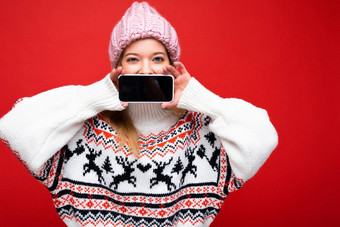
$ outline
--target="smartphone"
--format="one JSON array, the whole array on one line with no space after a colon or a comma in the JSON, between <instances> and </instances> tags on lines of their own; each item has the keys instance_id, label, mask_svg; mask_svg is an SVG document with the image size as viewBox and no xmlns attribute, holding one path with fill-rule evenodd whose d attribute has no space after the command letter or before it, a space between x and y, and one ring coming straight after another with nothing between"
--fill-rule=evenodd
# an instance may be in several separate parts
<instances>
[{"instance_id":1,"label":"smartphone","mask_svg":"<svg viewBox=\"0 0 340 227\"><path fill-rule=\"evenodd\" d=\"M142 102L156 103L159 102L172 102L174 95L174 79L172 75L146 74L126 74L118 76L119 90L119 98L121 102L137 102L135 103Z\"/></svg>"}]
</instances>

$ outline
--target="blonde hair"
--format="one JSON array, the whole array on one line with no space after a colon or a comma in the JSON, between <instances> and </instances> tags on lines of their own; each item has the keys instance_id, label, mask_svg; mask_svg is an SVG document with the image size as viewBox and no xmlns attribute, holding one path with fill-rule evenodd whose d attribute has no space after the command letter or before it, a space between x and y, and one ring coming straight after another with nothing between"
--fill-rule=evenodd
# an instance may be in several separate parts
<instances>
[{"instance_id":1,"label":"blonde hair","mask_svg":"<svg viewBox=\"0 0 340 227\"><path fill-rule=\"evenodd\" d=\"M101 113L102 116L112 128L116 131L118 136L120 139L120 147L122 147L126 144L129 148L130 152L131 152L137 157L139 157L139 153L138 134L137 130L129 114L127 109L125 109L121 111L105 111Z\"/></svg>"}]
</instances>

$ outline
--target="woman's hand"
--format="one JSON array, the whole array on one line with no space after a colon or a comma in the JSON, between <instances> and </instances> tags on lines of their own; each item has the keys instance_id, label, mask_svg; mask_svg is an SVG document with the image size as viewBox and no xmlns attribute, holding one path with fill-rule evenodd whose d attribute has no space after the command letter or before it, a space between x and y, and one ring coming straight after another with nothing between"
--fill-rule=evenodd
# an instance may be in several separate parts
<instances>
[{"instance_id":1,"label":"woman's hand","mask_svg":"<svg viewBox=\"0 0 340 227\"><path fill-rule=\"evenodd\" d=\"M118 76L122 74L123 74L123 69L120 65L118 68L112 70L110 74L110 78L114 84L118 92L119 87L118 84Z\"/></svg>"},{"instance_id":2,"label":"woman's hand","mask_svg":"<svg viewBox=\"0 0 340 227\"><path fill-rule=\"evenodd\" d=\"M186 87L189 82L191 78L190 74L187 71L184 65L180 62L175 62L174 65L175 66L169 65L163 67L163 72L157 72L161 74L166 74L173 75L175 79L174 82L174 98L172 102L162 103L162 108L169 108L176 107L178 104L181 97L182 93Z\"/></svg>"},{"instance_id":3,"label":"woman's hand","mask_svg":"<svg viewBox=\"0 0 340 227\"><path fill-rule=\"evenodd\" d=\"M119 91L118 76L124 74L124 71L122 67L120 66L117 68L112 70L110 74L110 78L115 86L117 90L118 91ZM128 103L126 102L121 102L121 105L125 107L129 106L128 105Z\"/></svg>"}]
</instances>

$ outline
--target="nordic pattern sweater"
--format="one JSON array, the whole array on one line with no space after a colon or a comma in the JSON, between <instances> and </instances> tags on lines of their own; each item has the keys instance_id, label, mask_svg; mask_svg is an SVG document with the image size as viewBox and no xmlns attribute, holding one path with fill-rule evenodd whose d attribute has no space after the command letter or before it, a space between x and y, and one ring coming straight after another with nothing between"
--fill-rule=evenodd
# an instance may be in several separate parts
<instances>
[{"instance_id":1,"label":"nordic pattern sweater","mask_svg":"<svg viewBox=\"0 0 340 227\"><path fill-rule=\"evenodd\" d=\"M51 193L54 204L61 219L69 226L209 226L216 216L228 194L238 189L257 172L277 145L277 134L268 117L266 111L239 99L223 99L210 92L192 77L177 106L187 111L181 116L175 115L172 111L160 108L160 104L130 104L128 110L139 133L140 157L136 158L129 150L127 146L119 147L120 141L115 131L100 115L103 110L120 111L124 109L118 99L118 93L108 75L103 80L88 86L67 86L51 90L32 97L19 100L11 111L0 120L0 138L13 152L34 176L46 186Z\"/></svg>"}]
</instances>

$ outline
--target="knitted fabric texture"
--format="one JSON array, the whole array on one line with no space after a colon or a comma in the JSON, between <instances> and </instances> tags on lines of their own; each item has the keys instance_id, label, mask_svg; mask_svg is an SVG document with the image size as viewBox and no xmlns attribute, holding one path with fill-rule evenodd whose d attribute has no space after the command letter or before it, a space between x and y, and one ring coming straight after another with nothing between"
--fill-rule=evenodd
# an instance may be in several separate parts
<instances>
[{"instance_id":1,"label":"knitted fabric texture","mask_svg":"<svg viewBox=\"0 0 340 227\"><path fill-rule=\"evenodd\" d=\"M180 49L177 35L175 30L166 19L161 16L157 11L145 2L139 3L135 1L122 18L113 29L109 46L109 55L112 66L116 67L119 58L125 48L132 42L138 39L147 38L154 38L158 40L164 44L166 48L169 53L171 61L174 62L178 60L180 55Z\"/></svg>"}]
</instances>

